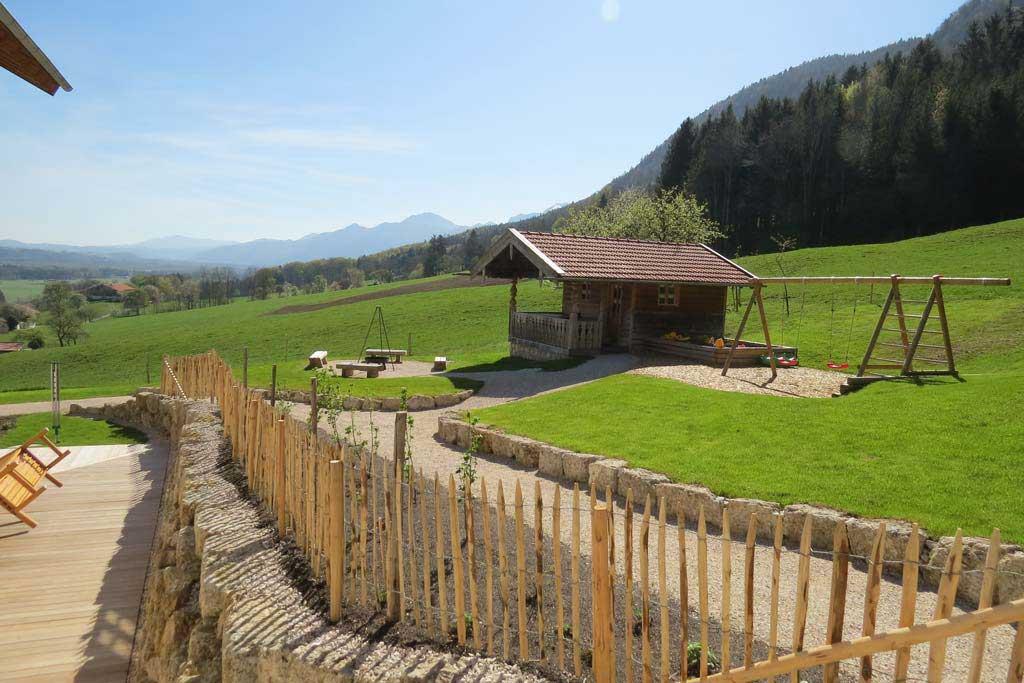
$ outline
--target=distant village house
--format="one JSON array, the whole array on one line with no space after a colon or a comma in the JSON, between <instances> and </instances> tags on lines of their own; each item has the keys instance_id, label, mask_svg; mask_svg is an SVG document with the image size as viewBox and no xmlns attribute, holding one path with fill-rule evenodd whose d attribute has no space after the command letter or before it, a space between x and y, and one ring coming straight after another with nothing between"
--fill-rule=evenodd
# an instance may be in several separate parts
<instances>
[{"instance_id":1,"label":"distant village house","mask_svg":"<svg viewBox=\"0 0 1024 683\"><path fill-rule=\"evenodd\" d=\"M138 289L132 285L125 283L99 283L86 289L84 293L88 301L121 302L126 294Z\"/></svg>"}]
</instances>

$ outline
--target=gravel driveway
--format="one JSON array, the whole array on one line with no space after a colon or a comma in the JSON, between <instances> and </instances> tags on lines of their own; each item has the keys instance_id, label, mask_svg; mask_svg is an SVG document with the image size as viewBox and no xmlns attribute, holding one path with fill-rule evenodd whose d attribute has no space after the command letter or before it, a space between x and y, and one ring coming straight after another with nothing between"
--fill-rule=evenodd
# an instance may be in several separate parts
<instances>
[{"instance_id":1,"label":"gravel driveway","mask_svg":"<svg viewBox=\"0 0 1024 683\"><path fill-rule=\"evenodd\" d=\"M640 361L631 355L603 355L572 369L553 373L536 370L467 374L486 383L481 391L458 407L471 410L570 387L636 368ZM456 469L463 450L435 439L438 418L445 410L415 412L412 439L415 467L431 477L435 471L445 477ZM512 491L518 479L525 493L533 490L535 481L540 482L545 502L551 500L555 489L560 487L563 506L572 498L572 487L506 460L482 453L478 458L477 470L493 492L501 479L506 491ZM832 565L827 555L812 557L810 592L805 647L824 643ZM772 547L758 544L755 559L755 634L762 644L768 639ZM795 603L798 554L792 547L783 552L780 607L779 646L788 648L792 638L792 616ZM742 641L736 637L743 625L743 543L732 541L732 649L734 665L742 662ZM983 680L1005 680L1014 631L1008 625L989 631ZM866 578L863 564L851 562L844 635L848 639L860 636ZM710 578L710 611L717 617L721 612L722 539L709 529L708 574ZM947 680L966 680L973 638L965 635L948 641ZM878 632L898 626L900 585L884 578L877 620ZM669 601L677 605L679 553L677 527L670 520L666 545ZM693 527L685 533L690 589L690 632L699 627L692 610L696 609L696 573L697 539ZM381 453L391 453L394 414L378 413L372 417L380 429ZM914 647L909 680L927 680L928 646ZM935 592L921 592L917 604L917 622L931 621L935 605ZM621 520L625 502L615 497L616 547L622 549L625 543ZM890 654L875 656L875 673L891 677L894 657ZM589 556L589 516L581 515L582 552ZM859 670L858 662L846 662L842 669L843 679L856 680ZM639 556L639 527L642 509L634 512L635 557ZM370 413L356 413L357 424L367 433ZM570 528L563 514L562 541L568 545ZM532 506L526 506L525 518L531 528L534 523ZM295 415L308 416L308 405L295 405ZM550 508L545 505L544 529L551 529ZM622 550L616 553L619 573L624 572ZM651 539L653 559L657 535L652 522ZM819 672L809 670L802 678L815 681ZM652 558L652 590L656 585L656 564ZM955 612L972 609L970 605L958 605Z\"/></svg>"}]
</instances>

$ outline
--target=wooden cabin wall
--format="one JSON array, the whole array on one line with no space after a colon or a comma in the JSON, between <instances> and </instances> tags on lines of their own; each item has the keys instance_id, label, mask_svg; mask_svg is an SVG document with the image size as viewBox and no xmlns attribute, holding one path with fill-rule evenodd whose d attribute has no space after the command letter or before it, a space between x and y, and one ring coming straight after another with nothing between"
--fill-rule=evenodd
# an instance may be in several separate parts
<instances>
[{"instance_id":1,"label":"wooden cabin wall","mask_svg":"<svg viewBox=\"0 0 1024 683\"><path fill-rule=\"evenodd\" d=\"M577 283L564 283L563 288L562 313L567 316L573 311L573 295L577 294L577 303L580 317L594 319L598 318L607 302L610 301L610 287L608 283L595 282L589 284L589 290L586 301L582 298L583 284Z\"/></svg>"},{"instance_id":2,"label":"wooden cabin wall","mask_svg":"<svg viewBox=\"0 0 1024 683\"><path fill-rule=\"evenodd\" d=\"M720 337L724 336L725 314L727 303L727 286L675 285L676 305L658 305L658 285L638 285L632 327L635 336L659 336L671 330L695 335Z\"/></svg>"}]
</instances>

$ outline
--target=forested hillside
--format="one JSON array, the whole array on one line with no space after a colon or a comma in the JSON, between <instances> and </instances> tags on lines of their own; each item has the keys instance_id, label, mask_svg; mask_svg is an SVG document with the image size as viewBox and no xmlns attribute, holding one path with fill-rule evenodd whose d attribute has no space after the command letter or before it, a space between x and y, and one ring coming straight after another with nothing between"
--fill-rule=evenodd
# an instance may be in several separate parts
<instances>
[{"instance_id":1,"label":"forested hillside","mask_svg":"<svg viewBox=\"0 0 1024 683\"><path fill-rule=\"evenodd\" d=\"M700 122L719 115L731 106L737 116L742 116L748 108L756 105L761 98L797 98L809 81L822 81L831 76L839 78L852 66L871 66L884 59L886 55L907 54L920 43L921 38L914 37L901 40L869 51L853 54L834 54L813 59L748 85L726 98L712 105L693 119ZM970 26L1004 10L1014 0L969 0L946 19L929 37L938 50L950 55L965 38ZM648 187L656 182L671 139L671 136L642 158L638 164L608 184L607 190L617 192L629 187Z\"/></svg>"},{"instance_id":2,"label":"forested hillside","mask_svg":"<svg viewBox=\"0 0 1024 683\"><path fill-rule=\"evenodd\" d=\"M851 67L842 77L809 83L795 100L764 98L740 116L731 108L702 122L687 120L672 138L659 181L661 187L686 189L708 204L710 214L730 232L727 248L732 254L769 250L778 234L795 238L800 245L823 245L892 240L1024 215L1024 193L1019 190L1024 173L1024 11L1006 10L968 28L964 41L949 56L930 40L921 41L908 55L888 55L873 68Z\"/></svg>"}]
</instances>

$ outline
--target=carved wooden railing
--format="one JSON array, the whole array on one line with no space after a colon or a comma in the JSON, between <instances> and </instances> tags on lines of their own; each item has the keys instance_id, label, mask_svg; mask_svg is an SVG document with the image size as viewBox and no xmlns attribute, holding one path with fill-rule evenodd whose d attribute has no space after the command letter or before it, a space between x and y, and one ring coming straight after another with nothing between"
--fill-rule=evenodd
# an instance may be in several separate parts
<instances>
[{"instance_id":1,"label":"carved wooden railing","mask_svg":"<svg viewBox=\"0 0 1024 683\"><path fill-rule=\"evenodd\" d=\"M601 326L599 320L578 318L575 322L559 313L539 312L513 312L509 333L511 338L521 339L579 352L598 351L601 346Z\"/></svg>"}]
</instances>

